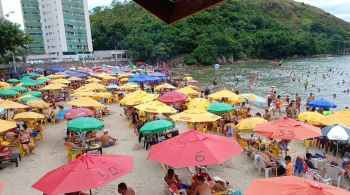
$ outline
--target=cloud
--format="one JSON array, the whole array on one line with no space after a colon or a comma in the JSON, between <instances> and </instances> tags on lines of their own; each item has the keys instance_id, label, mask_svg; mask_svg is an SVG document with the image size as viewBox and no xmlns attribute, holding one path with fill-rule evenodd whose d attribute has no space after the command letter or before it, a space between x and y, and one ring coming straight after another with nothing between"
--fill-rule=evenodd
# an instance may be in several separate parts
<instances>
[{"instance_id":1,"label":"cloud","mask_svg":"<svg viewBox=\"0 0 350 195\"><path fill-rule=\"evenodd\" d=\"M112 0L88 0L89 9L91 10L92 9L95 7L100 6L107 6L111 4Z\"/></svg>"}]
</instances>

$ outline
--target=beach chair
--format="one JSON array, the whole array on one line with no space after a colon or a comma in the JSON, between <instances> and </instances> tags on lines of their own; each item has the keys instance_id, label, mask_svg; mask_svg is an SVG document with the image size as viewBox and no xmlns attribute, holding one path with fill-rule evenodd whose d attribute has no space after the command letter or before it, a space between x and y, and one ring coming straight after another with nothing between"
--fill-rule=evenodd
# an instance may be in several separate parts
<instances>
[{"instance_id":1,"label":"beach chair","mask_svg":"<svg viewBox=\"0 0 350 195\"><path fill-rule=\"evenodd\" d=\"M335 181L337 182L337 187L340 187L342 175L342 169L340 167L328 164L326 164L325 167L325 179L331 179L330 182L332 185L334 180Z\"/></svg>"},{"instance_id":2,"label":"beach chair","mask_svg":"<svg viewBox=\"0 0 350 195\"><path fill-rule=\"evenodd\" d=\"M258 156L256 160L257 160L257 165L259 176L261 173L262 168L265 172L265 178L268 178L269 176L269 172L272 171L272 167L267 168L265 163L265 159L260 156Z\"/></svg>"},{"instance_id":3,"label":"beach chair","mask_svg":"<svg viewBox=\"0 0 350 195\"><path fill-rule=\"evenodd\" d=\"M69 160L69 161L74 160L79 156L83 154L83 151L75 149L73 149L70 147L66 145L65 146L67 152L67 156Z\"/></svg>"}]
</instances>

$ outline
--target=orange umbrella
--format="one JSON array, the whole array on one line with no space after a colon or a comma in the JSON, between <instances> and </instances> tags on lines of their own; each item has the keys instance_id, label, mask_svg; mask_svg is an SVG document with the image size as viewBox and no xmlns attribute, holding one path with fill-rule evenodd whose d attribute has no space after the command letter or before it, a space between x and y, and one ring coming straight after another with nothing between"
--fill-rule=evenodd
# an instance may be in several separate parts
<instances>
[{"instance_id":1,"label":"orange umbrella","mask_svg":"<svg viewBox=\"0 0 350 195\"><path fill-rule=\"evenodd\" d=\"M263 179L258 179L254 180L244 195L255 195L259 194L278 195L346 195L350 194L346 190L329 185L324 184L317 182L304 179L299 177L293 176L286 176L282 177L279 177Z\"/></svg>"},{"instance_id":2,"label":"orange umbrella","mask_svg":"<svg viewBox=\"0 0 350 195\"><path fill-rule=\"evenodd\" d=\"M279 139L292 140L303 140L311 138L318 137L322 135L321 130L320 128L314 126L299 122L293 119L284 117L267 123L260 124L255 127L253 131L258 133L269 138Z\"/></svg>"}]
</instances>

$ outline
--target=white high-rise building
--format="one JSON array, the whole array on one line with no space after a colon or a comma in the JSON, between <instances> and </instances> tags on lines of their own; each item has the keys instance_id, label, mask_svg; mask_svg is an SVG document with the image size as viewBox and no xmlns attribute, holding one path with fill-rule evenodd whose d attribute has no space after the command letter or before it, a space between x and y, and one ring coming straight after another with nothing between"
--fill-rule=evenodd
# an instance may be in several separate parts
<instances>
[{"instance_id":1,"label":"white high-rise building","mask_svg":"<svg viewBox=\"0 0 350 195\"><path fill-rule=\"evenodd\" d=\"M87 0L21 0L22 9L24 21L24 30L32 37L33 41L29 46L31 50L32 54L48 54L51 56L56 56L61 59L65 57L85 53L89 53L93 52L89 15Z\"/></svg>"},{"instance_id":2,"label":"white high-rise building","mask_svg":"<svg viewBox=\"0 0 350 195\"><path fill-rule=\"evenodd\" d=\"M4 17L2 5L1 0L0 1L0 18L3 18Z\"/></svg>"}]
</instances>

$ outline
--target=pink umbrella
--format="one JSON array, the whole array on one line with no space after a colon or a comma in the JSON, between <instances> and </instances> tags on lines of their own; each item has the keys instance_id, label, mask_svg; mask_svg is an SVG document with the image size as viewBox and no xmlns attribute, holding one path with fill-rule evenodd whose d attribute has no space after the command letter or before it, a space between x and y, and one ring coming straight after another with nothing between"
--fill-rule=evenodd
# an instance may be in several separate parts
<instances>
[{"instance_id":1,"label":"pink umbrella","mask_svg":"<svg viewBox=\"0 0 350 195\"><path fill-rule=\"evenodd\" d=\"M221 136L203 133L195 130L190 130L186 132L153 146L152 147L148 156L148 159L154 161L168 165L175 168L195 166L212 165L221 164L235 155L244 151L234 139Z\"/></svg>"},{"instance_id":2,"label":"pink umbrella","mask_svg":"<svg viewBox=\"0 0 350 195\"><path fill-rule=\"evenodd\" d=\"M164 94L159 97L159 101L164 102L162 103L170 104L182 102L186 101L188 97L187 95L176 91L171 91L173 92L168 92Z\"/></svg>"},{"instance_id":3,"label":"pink umbrella","mask_svg":"<svg viewBox=\"0 0 350 195\"><path fill-rule=\"evenodd\" d=\"M195 84L199 82L195 80L194 80L188 80L187 83L190 84Z\"/></svg>"},{"instance_id":4,"label":"pink umbrella","mask_svg":"<svg viewBox=\"0 0 350 195\"><path fill-rule=\"evenodd\" d=\"M64 115L65 119L69 121L70 120L72 120L76 118L85 117L94 117L94 112L89 109L85 108L76 108L78 109L73 109L69 112Z\"/></svg>"}]
</instances>

